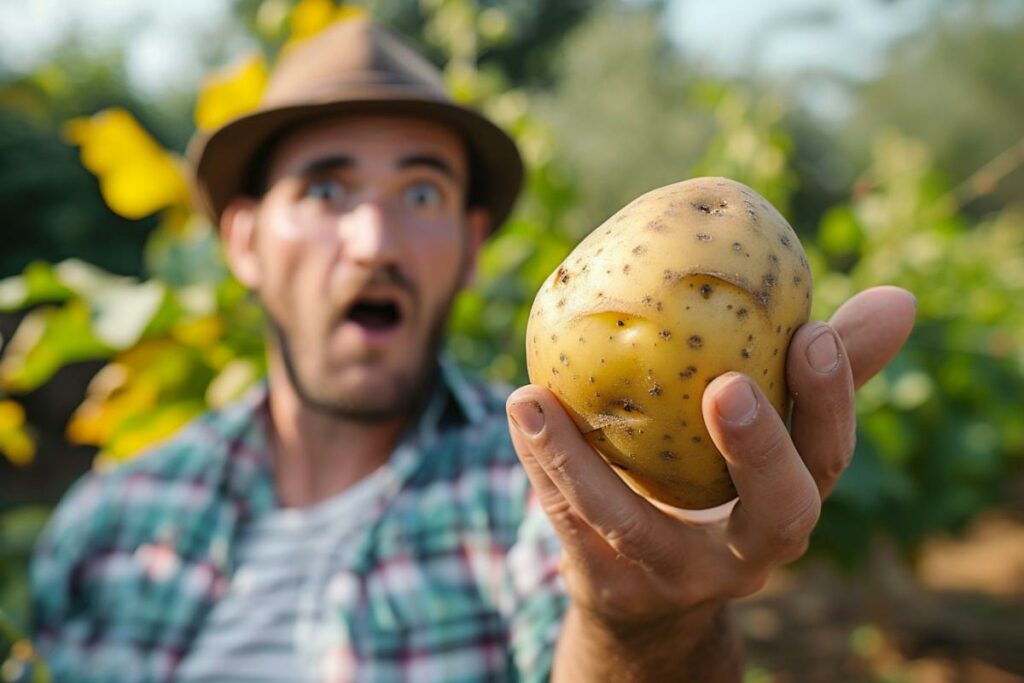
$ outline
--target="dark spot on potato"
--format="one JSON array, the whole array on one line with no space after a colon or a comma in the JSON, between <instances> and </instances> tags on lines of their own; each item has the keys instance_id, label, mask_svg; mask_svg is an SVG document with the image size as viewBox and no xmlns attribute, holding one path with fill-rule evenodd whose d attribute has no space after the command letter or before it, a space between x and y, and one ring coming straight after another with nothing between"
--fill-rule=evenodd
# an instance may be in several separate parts
<instances>
[{"instance_id":1,"label":"dark spot on potato","mask_svg":"<svg viewBox=\"0 0 1024 683\"><path fill-rule=\"evenodd\" d=\"M671 442L673 440L671 435L665 432L662 436L662 440Z\"/></svg>"},{"instance_id":2,"label":"dark spot on potato","mask_svg":"<svg viewBox=\"0 0 1024 683\"><path fill-rule=\"evenodd\" d=\"M555 334L551 334L550 337L551 342L557 342L557 335Z\"/></svg>"},{"instance_id":3,"label":"dark spot on potato","mask_svg":"<svg viewBox=\"0 0 1024 683\"><path fill-rule=\"evenodd\" d=\"M659 311L659 312L663 310L663 305L661 301L657 301L655 306L657 311Z\"/></svg>"},{"instance_id":4,"label":"dark spot on potato","mask_svg":"<svg viewBox=\"0 0 1024 683\"><path fill-rule=\"evenodd\" d=\"M617 323L616 323L618 327L622 327L625 325L624 321L620 319L621 320L617 320Z\"/></svg>"},{"instance_id":5,"label":"dark spot on potato","mask_svg":"<svg viewBox=\"0 0 1024 683\"><path fill-rule=\"evenodd\" d=\"M791 240L788 235L783 234L779 236L781 244L787 248L790 248L792 244Z\"/></svg>"},{"instance_id":6,"label":"dark spot on potato","mask_svg":"<svg viewBox=\"0 0 1024 683\"><path fill-rule=\"evenodd\" d=\"M736 311L736 317L741 320L747 318L748 314L748 310L745 308L741 308Z\"/></svg>"},{"instance_id":7,"label":"dark spot on potato","mask_svg":"<svg viewBox=\"0 0 1024 683\"><path fill-rule=\"evenodd\" d=\"M635 255L644 255L647 251L647 247L644 245L638 245L633 248L632 253Z\"/></svg>"},{"instance_id":8,"label":"dark spot on potato","mask_svg":"<svg viewBox=\"0 0 1024 683\"><path fill-rule=\"evenodd\" d=\"M558 369L554 367L552 367L551 370L551 374L554 375L558 375L559 373Z\"/></svg>"},{"instance_id":9,"label":"dark spot on potato","mask_svg":"<svg viewBox=\"0 0 1024 683\"><path fill-rule=\"evenodd\" d=\"M708 299L713 291L712 287L708 284L703 284L699 290L701 294L704 299Z\"/></svg>"},{"instance_id":10,"label":"dark spot on potato","mask_svg":"<svg viewBox=\"0 0 1024 683\"><path fill-rule=\"evenodd\" d=\"M774 265L778 265L779 263L779 258L777 255L773 254L769 254L768 258L769 262L773 264Z\"/></svg>"},{"instance_id":11,"label":"dark spot on potato","mask_svg":"<svg viewBox=\"0 0 1024 683\"><path fill-rule=\"evenodd\" d=\"M741 357L745 359L749 359L751 355L751 350L748 348L743 348L741 351Z\"/></svg>"},{"instance_id":12,"label":"dark spot on potato","mask_svg":"<svg viewBox=\"0 0 1024 683\"><path fill-rule=\"evenodd\" d=\"M767 376L768 372L768 370L766 367L764 370L763 368L762 376Z\"/></svg>"},{"instance_id":13,"label":"dark spot on potato","mask_svg":"<svg viewBox=\"0 0 1024 683\"><path fill-rule=\"evenodd\" d=\"M589 375L588 380L590 384L594 384L595 382L595 378L594 376L590 376Z\"/></svg>"},{"instance_id":14,"label":"dark spot on potato","mask_svg":"<svg viewBox=\"0 0 1024 683\"><path fill-rule=\"evenodd\" d=\"M566 302L564 298L560 298L556 303L556 307L559 308L564 307L564 306Z\"/></svg>"},{"instance_id":15,"label":"dark spot on potato","mask_svg":"<svg viewBox=\"0 0 1024 683\"><path fill-rule=\"evenodd\" d=\"M671 339L671 331L667 330L668 329L664 329L660 331L659 335L662 339L667 340Z\"/></svg>"},{"instance_id":16,"label":"dark spot on potato","mask_svg":"<svg viewBox=\"0 0 1024 683\"><path fill-rule=\"evenodd\" d=\"M684 379L688 379L692 378L697 371L697 367L690 365L684 370L679 373L680 378Z\"/></svg>"},{"instance_id":17,"label":"dark spot on potato","mask_svg":"<svg viewBox=\"0 0 1024 683\"><path fill-rule=\"evenodd\" d=\"M662 393L662 388L656 384L650 388L648 392L651 396L660 396Z\"/></svg>"},{"instance_id":18,"label":"dark spot on potato","mask_svg":"<svg viewBox=\"0 0 1024 683\"><path fill-rule=\"evenodd\" d=\"M639 406L629 398L622 398L612 402L613 404L621 407L626 412L637 412L643 414L643 412Z\"/></svg>"},{"instance_id":19,"label":"dark spot on potato","mask_svg":"<svg viewBox=\"0 0 1024 683\"><path fill-rule=\"evenodd\" d=\"M630 264L625 264L622 269L623 274L627 274L630 272L631 266Z\"/></svg>"},{"instance_id":20,"label":"dark spot on potato","mask_svg":"<svg viewBox=\"0 0 1024 683\"><path fill-rule=\"evenodd\" d=\"M753 341L754 337L753 334L748 334L748 336L747 340L749 341Z\"/></svg>"},{"instance_id":21,"label":"dark spot on potato","mask_svg":"<svg viewBox=\"0 0 1024 683\"><path fill-rule=\"evenodd\" d=\"M735 240L732 244L732 250L737 252L742 251L743 248L741 243Z\"/></svg>"},{"instance_id":22,"label":"dark spot on potato","mask_svg":"<svg viewBox=\"0 0 1024 683\"><path fill-rule=\"evenodd\" d=\"M688 339L688 344L691 348L698 349L702 347L702 340L700 336L696 335L691 335Z\"/></svg>"},{"instance_id":23,"label":"dark spot on potato","mask_svg":"<svg viewBox=\"0 0 1024 683\"><path fill-rule=\"evenodd\" d=\"M559 357L560 362L565 366L569 366L569 361L567 355L563 353L559 356Z\"/></svg>"},{"instance_id":24,"label":"dark spot on potato","mask_svg":"<svg viewBox=\"0 0 1024 683\"><path fill-rule=\"evenodd\" d=\"M635 430L634 428L630 426L625 428L624 432L627 436L632 437L635 435Z\"/></svg>"},{"instance_id":25,"label":"dark spot on potato","mask_svg":"<svg viewBox=\"0 0 1024 683\"><path fill-rule=\"evenodd\" d=\"M776 349L773 349L773 357L778 355L779 348L778 350L778 348L774 348Z\"/></svg>"},{"instance_id":26,"label":"dark spot on potato","mask_svg":"<svg viewBox=\"0 0 1024 683\"><path fill-rule=\"evenodd\" d=\"M690 396L687 392L686 394L683 394L683 399L685 400L689 400Z\"/></svg>"},{"instance_id":27,"label":"dark spot on potato","mask_svg":"<svg viewBox=\"0 0 1024 683\"><path fill-rule=\"evenodd\" d=\"M793 281L794 285L798 285L802 283L802 279L800 275L795 275L793 279Z\"/></svg>"},{"instance_id":28,"label":"dark spot on potato","mask_svg":"<svg viewBox=\"0 0 1024 683\"><path fill-rule=\"evenodd\" d=\"M696 234L697 241L706 242L712 240L712 236L709 234L701 232Z\"/></svg>"},{"instance_id":29,"label":"dark spot on potato","mask_svg":"<svg viewBox=\"0 0 1024 683\"><path fill-rule=\"evenodd\" d=\"M642 302L645 305L652 305L653 301L653 300L652 296L647 295L643 297Z\"/></svg>"},{"instance_id":30,"label":"dark spot on potato","mask_svg":"<svg viewBox=\"0 0 1024 683\"><path fill-rule=\"evenodd\" d=\"M781 333L782 327L781 329L781 325L777 325L776 331L777 335L779 333Z\"/></svg>"},{"instance_id":31,"label":"dark spot on potato","mask_svg":"<svg viewBox=\"0 0 1024 683\"><path fill-rule=\"evenodd\" d=\"M662 219L658 218L648 223L648 228L655 231L661 231L665 229L665 224Z\"/></svg>"},{"instance_id":32,"label":"dark spot on potato","mask_svg":"<svg viewBox=\"0 0 1024 683\"><path fill-rule=\"evenodd\" d=\"M766 289L772 289L776 284L776 277L772 274L768 274L763 277L762 281L763 285Z\"/></svg>"},{"instance_id":33,"label":"dark spot on potato","mask_svg":"<svg viewBox=\"0 0 1024 683\"><path fill-rule=\"evenodd\" d=\"M702 440L700 436L692 436L691 441L695 444L699 444Z\"/></svg>"},{"instance_id":34,"label":"dark spot on potato","mask_svg":"<svg viewBox=\"0 0 1024 683\"><path fill-rule=\"evenodd\" d=\"M556 283L560 283L565 284L569 281L569 274L564 265L560 265L556 273Z\"/></svg>"},{"instance_id":35,"label":"dark spot on potato","mask_svg":"<svg viewBox=\"0 0 1024 683\"><path fill-rule=\"evenodd\" d=\"M692 206L700 212L707 214L711 214L711 208L708 204L704 203L693 203Z\"/></svg>"},{"instance_id":36,"label":"dark spot on potato","mask_svg":"<svg viewBox=\"0 0 1024 683\"><path fill-rule=\"evenodd\" d=\"M676 459L676 456L674 452L669 450L666 450L661 452L660 456L662 460L670 461Z\"/></svg>"}]
</instances>

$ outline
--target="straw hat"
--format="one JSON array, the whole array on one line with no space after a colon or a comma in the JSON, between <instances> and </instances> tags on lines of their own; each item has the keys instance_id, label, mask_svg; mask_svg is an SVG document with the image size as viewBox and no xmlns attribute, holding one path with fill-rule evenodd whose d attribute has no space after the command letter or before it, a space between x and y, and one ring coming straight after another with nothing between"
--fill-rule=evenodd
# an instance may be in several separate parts
<instances>
[{"instance_id":1,"label":"straw hat","mask_svg":"<svg viewBox=\"0 0 1024 683\"><path fill-rule=\"evenodd\" d=\"M326 116L355 113L405 114L428 119L451 127L463 137L467 145L473 176L470 181L470 202L490 209L494 230L506 219L523 184L523 162L511 137L479 113L454 102L447 93L438 69L391 33L363 18L341 21L284 54L273 71L259 107L207 133L199 133L191 140L187 155L194 169L194 187L200 205L216 223L231 198L243 193L252 172L251 164L268 142L287 129Z\"/></svg>"}]
</instances>

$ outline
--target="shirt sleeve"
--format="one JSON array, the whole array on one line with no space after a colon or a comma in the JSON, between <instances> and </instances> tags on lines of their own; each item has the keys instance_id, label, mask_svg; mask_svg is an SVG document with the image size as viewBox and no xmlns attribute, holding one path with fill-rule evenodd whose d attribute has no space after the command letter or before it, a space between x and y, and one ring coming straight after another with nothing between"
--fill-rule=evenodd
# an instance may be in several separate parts
<instances>
[{"instance_id":1,"label":"shirt sleeve","mask_svg":"<svg viewBox=\"0 0 1024 683\"><path fill-rule=\"evenodd\" d=\"M561 546L548 519L531 489L528 493L523 520L515 543L508 555L508 568L515 606L510 619L510 653L521 680L527 683L537 683L549 680L553 663L555 650L569 601L564 582L559 570Z\"/></svg>"},{"instance_id":2,"label":"shirt sleeve","mask_svg":"<svg viewBox=\"0 0 1024 683\"><path fill-rule=\"evenodd\" d=\"M91 541L102 522L103 515L101 478L90 473L75 484L56 509L36 546L29 574L32 604L32 636L36 647L47 663L53 680L83 680L88 669L83 658L92 630L84 612L80 593L75 588L87 563Z\"/></svg>"}]
</instances>

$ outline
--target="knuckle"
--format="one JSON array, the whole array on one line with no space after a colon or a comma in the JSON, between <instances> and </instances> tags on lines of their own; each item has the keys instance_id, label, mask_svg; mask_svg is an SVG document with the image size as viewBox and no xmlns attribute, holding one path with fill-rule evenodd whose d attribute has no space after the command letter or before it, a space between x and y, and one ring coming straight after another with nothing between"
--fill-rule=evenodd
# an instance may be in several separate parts
<instances>
[{"instance_id":1,"label":"knuckle","mask_svg":"<svg viewBox=\"0 0 1024 683\"><path fill-rule=\"evenodd\" d=\"M821 502L817 495L807 496L807 500L797 507L796 511L783 518L782 522L775 527L773 537L776 554L788 561L800 556L806 551L810 535L817 523L820 516Z\"/></svg>"},{"instance_id":2,"label":"knuckle","mask_svg":"<svg viewBox=\"0 0 1024 683\"><path fill-rule=\"evenodd\" d=\"M733 597L743 597L755 594L764 588L770 575L770 570L763 567L749 569L740 573L734 580L732 590Z\"/></svg>"},{"instance_id":3,"label":"knuckle","mask_svg":"<svg viewBox=\"0 0 1024 683\"><path fill-rule=\"evenodd\" d=\"M788 434L779 429L771 429L765 434L761 434L754 440L749 441L746 445L747 451L743 458L747 466L756 469L763 469L770 466L785 449L789 443Z\"/></svg>"},{"instance_id":4,"label":"knuckle","mask_svg":"<svg viewBox=\"0 0 1024 683\"><path fill-rule=\"evenodd\" d=\"M545 465L545 469L561 472L566 470L570 463L571 455L568 449L558 447L554 447L548 442L540 444L544 454Z\"/></svg>"},{"instance_id":5,"label":"knuckle","mask_svg":"<svg viewBox=\"0 0 1024 683\"><path fill-rule=\"evenodd\" d=\"M647 550L648 526L644 517L638 510L634 509L624 514L621 518L609 523L607 528L603 533L607 543L619 553L626 557L631 558L641 557L645 555Z\"/></svg>"}]
</instances>

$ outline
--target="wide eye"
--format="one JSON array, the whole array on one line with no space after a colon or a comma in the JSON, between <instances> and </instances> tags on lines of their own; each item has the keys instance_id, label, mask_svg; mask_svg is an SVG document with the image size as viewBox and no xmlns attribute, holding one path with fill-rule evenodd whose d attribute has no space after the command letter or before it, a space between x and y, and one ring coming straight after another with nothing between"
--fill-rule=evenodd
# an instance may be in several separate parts
<instances>
[{"instance_id":1,"label":"wide eye","mask_svg":"<svg viewBox=\"0 0 1024 683\"><path fill-rule=\"evenodd\" d=\"M336 180L329 178L323 178L312 181L306 188L304 192L304 197L313 199L319 201L334 203L339 203L345 199L345 188Z\"/></svg>"},{"instance_id":2,"label":"wide eye","mask_svg":"<svg viewBox=\"0 0 1024 683\"><path fill-rule=\"evenodd\" d=\"M404 201L410 206L416 208L435 208L441 205L442 201L442 195L441 191L436 184L426 181L419 181L409 186L404 193Z\"/></svg>"}]
</instances>

